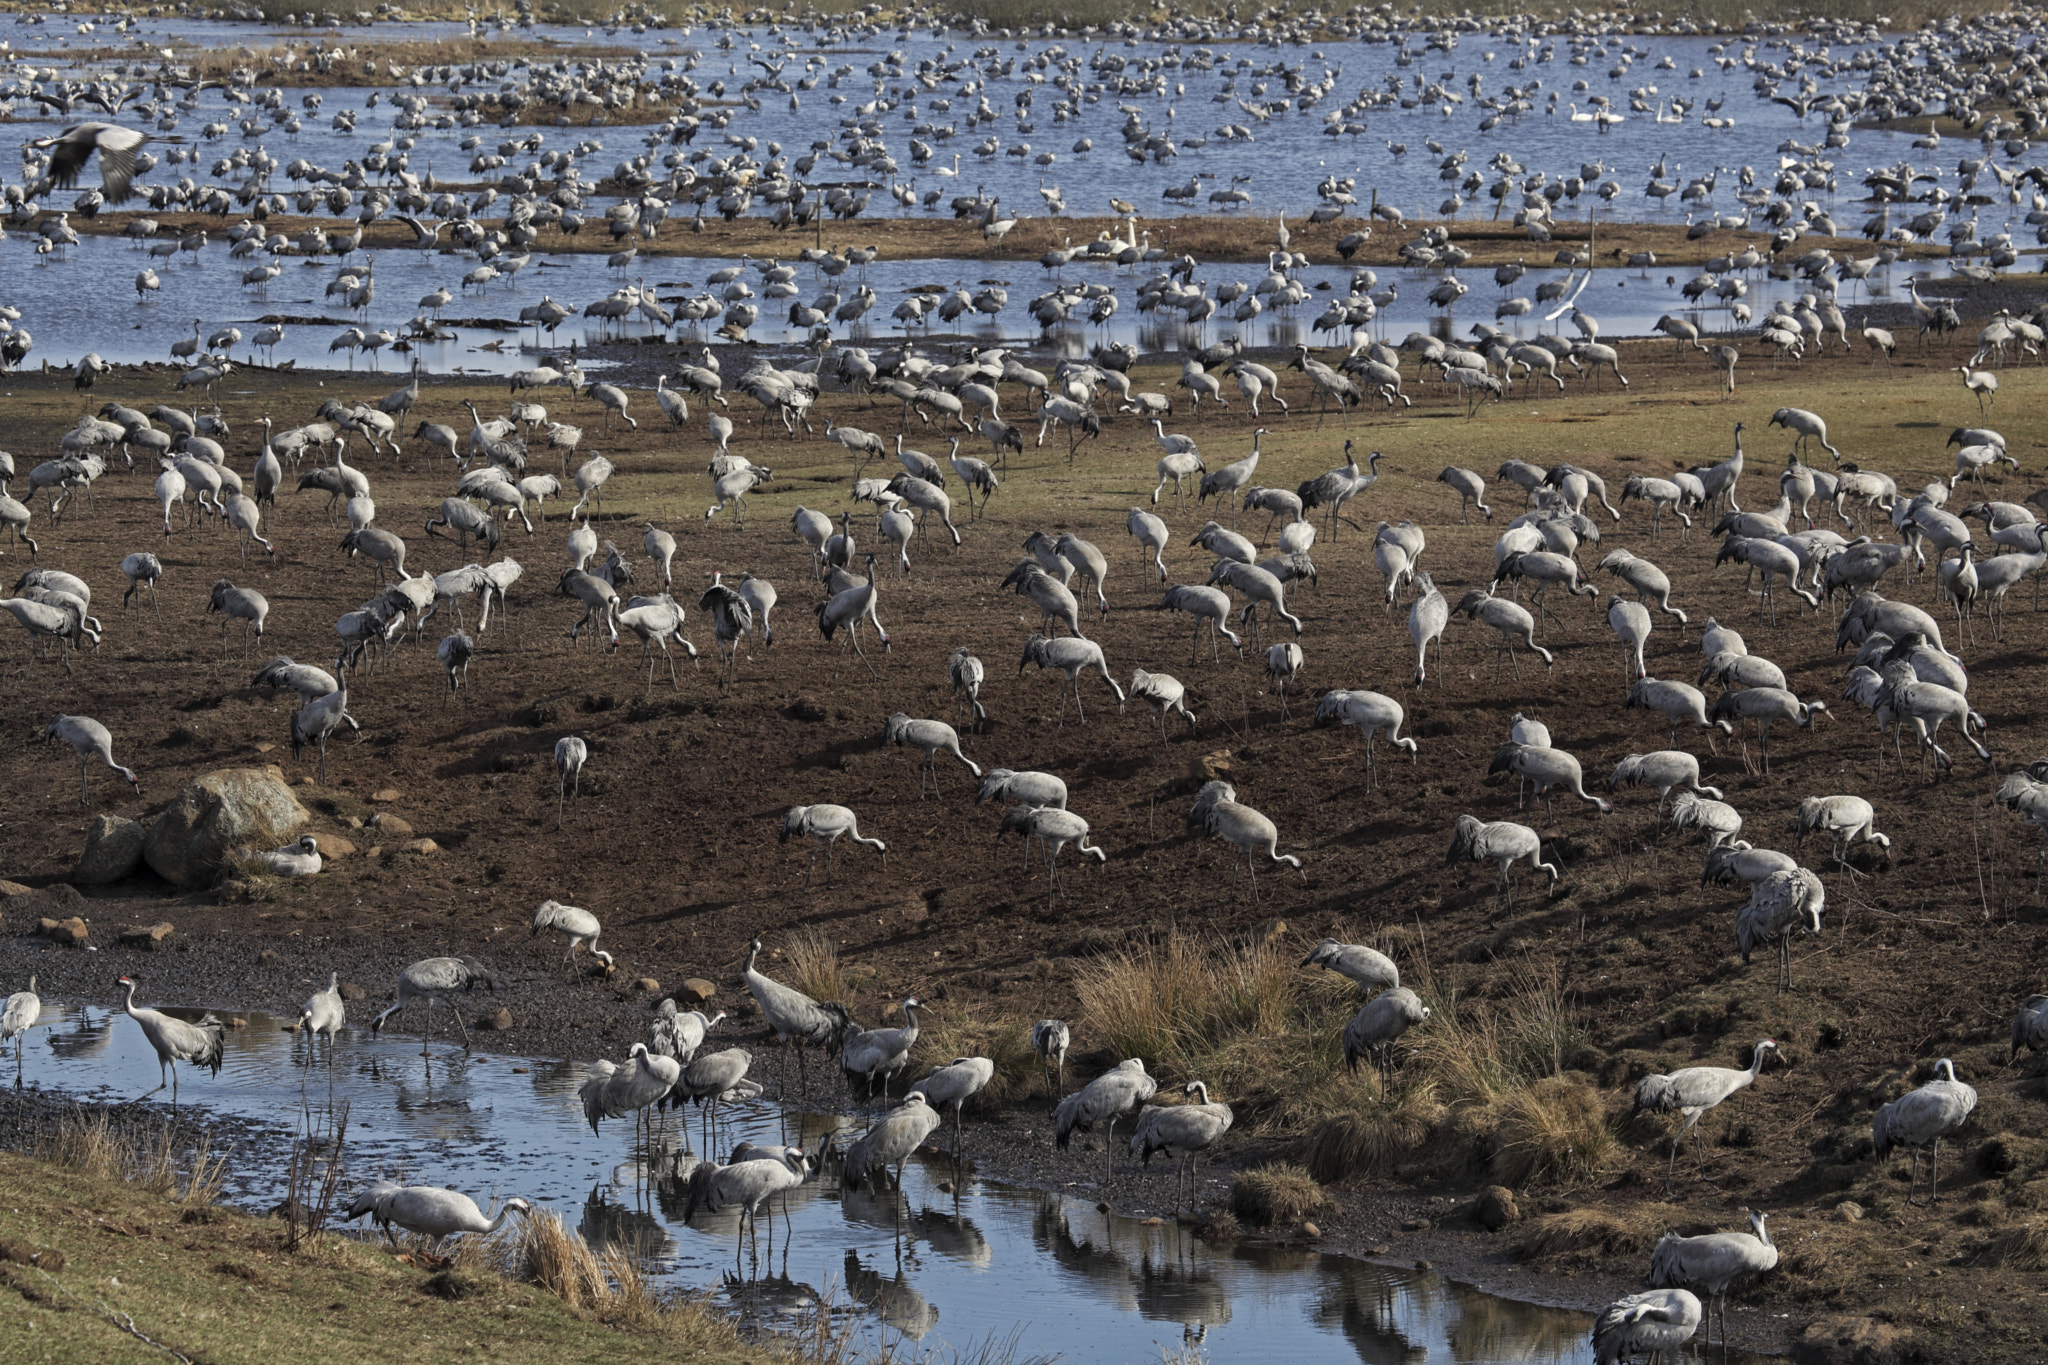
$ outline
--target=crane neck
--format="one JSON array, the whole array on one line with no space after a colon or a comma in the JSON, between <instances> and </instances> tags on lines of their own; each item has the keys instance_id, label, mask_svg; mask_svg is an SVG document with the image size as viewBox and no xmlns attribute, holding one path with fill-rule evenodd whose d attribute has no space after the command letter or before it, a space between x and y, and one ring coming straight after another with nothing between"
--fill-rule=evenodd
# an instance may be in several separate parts
<instances>
[{"instance_id":1,"label":"crane neck","mask_svg":"<svg viewBox=\"0 0 2048 1365\"><path fill-rule=\"evenodd\" d=\"M124 983L125 987L125 995L123 1005L124 1012L131 1017L140 1017L133 1002L136 984L133 980L128 980Z\"/></svg>"}]
</instances>

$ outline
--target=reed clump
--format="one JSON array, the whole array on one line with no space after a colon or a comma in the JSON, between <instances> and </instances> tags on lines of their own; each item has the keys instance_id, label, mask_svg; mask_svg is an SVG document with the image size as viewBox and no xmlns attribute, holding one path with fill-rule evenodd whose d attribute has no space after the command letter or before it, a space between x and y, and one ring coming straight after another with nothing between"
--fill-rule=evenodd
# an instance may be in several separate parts
<instances>
[{"instance_id":1,"label":"reed clump","mask_svg":"<svg viewBox=\"0 0 2048 1365\"><path fill-rule=\"evenodd\" d=\"M1271 1164L1239 1173L1233 1180L1230 1194L1231 1212L1242 1221L1258 1227L1284 1226L1298 1222L1321 1209L1327 1200L1320 1186L1305 1168L1291 1164Z\"/></svg>"}]
</instances>

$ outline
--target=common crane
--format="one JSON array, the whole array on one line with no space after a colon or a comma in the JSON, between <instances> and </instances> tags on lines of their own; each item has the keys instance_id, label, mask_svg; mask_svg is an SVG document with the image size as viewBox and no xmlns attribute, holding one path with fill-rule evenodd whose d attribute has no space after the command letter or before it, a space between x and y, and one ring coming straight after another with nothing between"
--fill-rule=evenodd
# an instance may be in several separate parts
<instances>
[{"instance_id":1,"label":"common crane","mask_svg":"<svg viewBox=\"0 0 2048 1365\"><path fill-rule=\"evenodd\" d=\"M807 1046L823 1049L828 1055L836 1055L848 1030L855 1024L846 1006L837 1002L818 1002L803 992L764 975L755 965L764 945L758 937L750 941L741 968L741 978L758 1005L773 1032L786 1049L795 1047L802 1082L807 1080L804 1051Z\"/></svg>"},{"instance_id":2,"label":"common crane","mask_svg":"<svg viewBox=\"0 0 2048 1365\"><path fill-rule=\"evenodd\" d=\"M1185 1093L1196 1098L1192 1104L1147 1107L1142 1110L1128 1148L1148 1167L1154 1152L1178 1159L1175 1187L1175 1211L1177 1215L1185 1186L1192 1178L1191 1166L1198 1156L1221 1139L1233 1125L1234 1115L1229 1105L1211 1101L1207 1085L1198 1079L1186 1084Z\"/></svg>"},{"instance_id":3,"label":"common crane","mask_svg":"<svg viewBox=\"0 0 2048 1365\"><path fill-rule=\"evenodd\" d=\"M455 1191L435 1186L398 1186L393 1182L378 1180L355 1198L344 1218L353 1220L368 1216L389 1234L392 1227L431 1238L436 1255L447 1237L464 1233L487 1236L498 1231L512 1214L530 1217L532 1206L525 1198L515 1197L506 1200L494 1218L487 1218L472 1199Z\"/></svg>"},{"instance_id":4,"label":"common crane","mask_svg":"<svg viewBox=\"0 0 2048 1365\"><path fill-rule=\"evenodd\" d=\"M903 1172L908 1160L942 1124L942 1117L922 1091L912 1090L898 1107L892 1110L849 1146L845 1157L842 1178L846 1187L857 1188L868 1183L877 1175L886 1176L890 1167L896 1167L896 1186L900 1189Z\"/></svg>"},{"instance_id":5,"label":"common crane","mask_svg":"<svg viewBox=\"0 0 2048 1365\"><path fill-rule=\"evenodd\" d=\"M1146 1073L1142 1059L1132 1058L1123 1061L1059 1103L1053 1114L1055 1146L1063 1151L1067 1148L1075 1131L1091 1131L1098 1122L1106 1125L1105 1146L1107 1169L1113 1169L1115 1149L1113 1138L1116 1119L1137 1109L1156 1094L1157 1082Z\"/></svg>"},{"instance_id":6,"label":"common crane","mask_svg":"<svg viewBox=\"0 0 2048 1365\"><path fill-rule=\"evenodd\" d=\"M905 1021L901 1027L864 1030L853 1024L844 1030L839 1052L841 1066L850 1084L856 1077L865 1081L868 1099L872 1100L878 1078L885 1096L892 1081L908 1064L910 1051L915 1046L920 1030L917 1012L924 1004L913 996L901 1002Z\"/></svg>"},{"instance_id":7,"label":"common crane","mask_svg":"<svg viewBox=\"0 0 2048 1365\"><path fill-rule=\"evenodd\" d=\"M451 957L443 956L420 960L404 968L397 976L395 1002L372 1020L372 1033L379 1033L387 1019L402 1012L415 1000L425 1000L425 1009L422 1024L422 1055L426 1055L433 1003L438 999L448 1000L467 1052L469 1041L460 1010L449 998L459 992L469 992L479 985L495 994L496 980L491 971L475 958L466 956Z\"/></svg>"},{"instance_id":8,"label":"common crane","mask_svg":"<svg viewBox=\"0 0 2048 1365\"><path fill-rule=\"evenodd\" d=\"M1687 1289L1663 1288L1626 1296L1605 1307L1596 1318L1591 1337L1596 1365L1615 1365L1647 1355L1660 1360L1666 1351L1684 1346L1696 1334L1703 1316L1699 1299Z\"/></svg>"},{"instance_id":9,"label":"common crane","mask_svg":"<svg viewBox=\"0 0 2048 1365\"><path fill-rule=\"evenodd\" d=\"M1033 1049L1041 1064L1042 1080L1050 1073L1057 1078L1057 1094L1064 1098L1064 1065L1071 1038L1069 1027L1064 1021L1056 1019L1041 1019L1034 1024L1031 1036ZM1055 1084L1053 1080L1047 1079L1048 1092L1054 1092ZM2048 1003L2048 997L2043 997L2044 1003Z\"/></svg>"},{"instance_id":10,"label":"common crane","mask_svg":"<svg viewBox=\"0 0 2048 1365\"><path fill-rule=\"evenodd\" d=\"M129 1102L135 1103L158 1092L168 1084L173 1090L174 1109L178 1102L176 1063L184 1061L199 1067L209 1067L217 1077L222 1063L225 1025L210 1012L194 1024L153 1009L138 1009L133 1002L137 982L129 975L118 977L117 985L125 989L123 1011L137 1023L160 1060L160 1085Z\"/></svg>"},{"instance_id":11,"label":"common crane","mask_svg":"<svg viewBox=\"0 0 2048 1365\"><path fill-rule=\"evenodd\" d=\"M1452 838L1445 860L1447 865L1462 861L1495 861L1499 869L1495 895L1506 907L1512 904L1508 872L1514 862L1527 858L1534 870L1547 873L1553 886L1559 879L1559 871L1554 865L1541 859L1541 839L1533 830L1513 822L1482 822L1468 814L1461 814L1454 823Z\"/></svg>"},{"instance_id":12,"label":"common crane","mask_svg":"<svg viewBox=\"0 0 2048 1365\"><path fill-rule=\"evenodd\" d=\"M1706 1291L1709 1297L1707 1343L1711 1344L1712 1306L1717 1300L1721 1305L1723 1342L1727 1341L1726 1294L1737 1283L1768 1272L1778 1264L1779 1253L1767 1234L1764 1213L1753 1211L1748 1216L1754 1233L1722 1233L1683 1237L1667 1233L1653 1249L1650 1278L1654 1287L1689 1287Z\"/></svg>"},{"instance_id":13,"label":"common crane","mask_svg":"<svg viewBox=\"0 0 2048 1365\"><path fill-rule=\"evenodd\" d=\"M1387 989L1363 1005L1343 1029L1342 1040L1347 1069L1355 1073L1361 1058L1371 1056L1381 1079L1381 1099L1387 1098L1392 1079L1392 1046L1410 1029L1427 1021L1431 1013L1414 990L1396 985Z\"/></svg>"},{"instance_id":14,"label":"common crane","mask_svg":"<svg viewBox=\"0 0 2048 1365\"><path fill-rule=\"evenodd\" d=\"M1488 589L1472 589L1465 594L1453 613L1490 626L1499 633L1494 680L1499 680L1502 655L1512 664L1516 679L1520 678L1519 661L1515 654L1514 642L1518 637L1528 649L1542 657L1547 668L1554 666L1552 653L1534 641L1535 618L1517 603L1495 596Z\"/></svg>"},{"instance_id":15,"label":"common crane","mask_svg":"<svg viewBox=\"0 0 2048 1365\"><path fill-rule=\"evenodd\" d=\"M1536 794L1544 799L1550 823L1556 824L1549 793L1553 788L1561 788L1593 805L1603 814L1611 813L1611 803L1584 791L1582 768L1576 758L1563 750L1551 747L1520 744L1511 740L1497 749L1488 769L1489 776L1506 771L1527 779L1533 784Z\"/></svg>"},{"instance_id":16,"label":"common crane","mask_svg":"<svg viewBox=\"0 0 2048 1365\"><path fill-rule=\"evenodd\" d=\"M1405 720L1405 711L1395 699L1367 690L1332 689L1319 701L1315 715L1316 726L1339 724L1353 726L1363 737L1367 754L1367 790L1378 787L1375 738L1384 729L1392 747L1417 755L1418 745L1414 738L1400 736L1399 731Z\"/></svg>"},{"instance_id":17,"label":"common crane","mask_svg":"<svg viewBox=\"0 0 2048 1365\"><path fill-rule=\"evenodd\" d=\"M1392 959L1376 950L1363 945L1341 943L1333 938L1325 938L1313 947L1299 965L1323 967L1357 984L1362 994L1391 989L1400 985L1399 969Z\"/></svg>"},{"instance_id":18,"label":"common crane","mask_svg":"<svg viewBox=\"0 0 2048 1365\"><path fill-rule=\"evenodd\" d=\"M957 732L951 726L939 721L912 718L900 711L886 718L880 739L880 743L902 745L907 743L921 750L924 756L919 766L920 800L924 794L924 779L927 772L932 778L933 795L937 796L936 753L942 750L948 752L971 771L978 780L982 775L981 767L961 754Z\"/></svg>"},{"instance_id":19,"label":"common crane","mask_svg":"<svg viewBox=\"0 0 2048 1365\"><path fill-rule=\"evenodd\" d=\"M813 1159L800 1147L785 1148L771 1156L753 1156L751 1144L742 1144L734 1153L735 1163L722 1166L708 1160L693 1168L688 1182L683 1221L687 1224L700 1209L714 1213L730 1208L740 1209L736 1225L735 1255L738 1259L749 1226L758 1233L759 1212L772 1199L805 1183L813 1168ZM773 1223L771 1214L771 1254Z\"/></svg>"},{"instance_id":20,"label":"common crane","mask_svg":"<svg viewBox=\"0 0 2048 1365\"><path fill-rule=\"evenodd\" d=\"M570 965L572 978L575 974L574 959L579 950L585 951L594 959L602 961L605 976L613 974L614 962L611 953L596 948L603 929L596 917L583 908L561 904L551 898L543 901L536 911L531 924L530 937L538 936L544 929L561 933L569 946L564 960Z\"/></svg>"},{"instance_id":21,"label":"common crane","mask_svg":"<svg viewBox=\"0 0 2048 1365\"><path fill-rule=\"evenodd\" d=\"M134 794L141 796L141 786L138 775L131 769L115 763L112 754L112 737L106 727L93 718L58 714L42 732L41 739L45 744L52 739L62 740L71 747L80 764L81 786L80 805L90 805L88 765L92 759L97 759L129 783Z\"/></svg>"},{"instance_id":22,"label":"common crane","mask_svg":"<svg viewBox=\"0 0 2048 1365\"><path fill-rule=\"evenodd\" d=\"M1068 690L1072 690L1080 723L1086 723L1078 683L1079 672L1092 667L1098 672L1121 706L1126 700L1125 693L1109 672L1102 648L1093 641L1078 637L1050 638L1035 632L1026 642L1019 666L1019 675L1033 665L1058 671L1064 675L1060 693L1059 725L1063 727L1065 701Z\"/></svg>"},{"instance_id":23,"label":"common crane","mask_svg":"<svg viewBox=\"0 0 2048 1365\"><path fill-rule=\"evenodd\" d=\"M1048 849L1049 899L1057 899L1065 890L1057 865L1057 857L1068 843L1074 843L1079 853L1106 863L1106 851L1099 846L1089 844L1090 826L1086 820L1061 807L1016 805L1005 812L997 835L998 839L1014 830L1024 835L1027 855L1030 841L1036 839L1045 843Z\"/></svg>"},{"instance_id":24,"label":"common crane","mask_svg":"<svg viewBox=\"0 0 2048 1365\"><path fill-rule=\"evenodd\" d=\"M1775 941L1779 990L1791 989L1790 939L1796 930L1819 934L1826 896L1820 878L1804 867L1774 872L1752 886L1750 901L1738 911L1736 924L1738 947L1747 966L1754 948Z\"/></svg>"},{"instance_id":25,"label":"common crane","mask_svg":"<svg viewBox=\"0 0 2048 1365\"><path fill-rule=\"evenodd\" d=\"M785 817L780 838L784 843L793 837L808 837L814 842L804 884L808 891L815 868L816 853L821 845L829 846L828 869L828 887L836 865L836 843L841 836L850 837L854 843L869 846L886 855L886 843L879 839L864 837L859 833L855 814L846 807L828 804L791 807Z\"/></svg>"},{"instance_id":26,"label":"common crane","mask_svg":"<svg viewBox=\"0 0 2048 1365\"><path fill-rule=\"evenodd\" d=\"M1672 1138L1672 1156L1667 1168L1667 1189L1668 1193L1677 1153L1687 1132L1695 1137L1696 1157L1704 1174L1704 1149L1697 1130L1700 1118L1735 1094L1755 1083L1766 1057L1778 1048L1774 1040L1767 1038L1756 1043L1750 1067L1743 1069L1709 1066L1686 1067L1669 1074L1646 1075L1635 1088L1633 1112L1677 1112L1684 1118L1684 1124Z\"/></svg>"},{"instance_id":27,"label":"common crane","mask_svg":"<svg viewBox=\"0 0 2048 1365\"><path fill-rule=\"evenodd\" d=\"M26 989L11 993L0 1006L0 1049L10 1038L17 1044L17 1089L22 1087L23 1052L27 1030L35 1024L41 1013L41 1001L36 992L36 978L32 975ZM1061 1043L1061 1056L1063 1062L1065 1043Z\"/></svg>"},{"instance_id":28,"label":"common crane","mask_svg":"<svg viewBox=\"0 0 2048 1365\"><path fill-rule=\"evenodd\" d=\"M995 1063L989 1057L963 1057L954 1058L952 1063L936 1068L912 1087L913 1092L924 1094L928 1103L941 1110L948 1105L952 1107L956 1123L956 1149L965 1143L961 1127L961 1112L964 1104L980 1093L994 1077Z\"/></svg>"}]
</instances>

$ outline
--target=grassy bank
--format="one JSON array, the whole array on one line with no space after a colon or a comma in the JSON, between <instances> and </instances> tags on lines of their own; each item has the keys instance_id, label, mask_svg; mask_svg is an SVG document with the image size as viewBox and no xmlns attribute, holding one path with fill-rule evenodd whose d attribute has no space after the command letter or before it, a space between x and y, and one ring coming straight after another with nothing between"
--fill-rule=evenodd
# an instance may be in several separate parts
<instances>
[{"instance_id":1,"label":"grassy bank","mask_svg":"<svg viewBox=\"0 0 2048 1365\"><path fill-rule=\"evenodd\" d=\"M410 1263L382 1245L329 1231L286 1250L286 1224L217 1206L219 1160L179 1150L169 1131L124 1130L100 1118L69 1123L37 1156L0 1152L0 1355L22 1365L96 1365L176 1359L268 1365L334 1360L402 1362L475 1357L484 1349L502 1365L591 1357L684 1358L715 1364L833 1358L832 1343L814 1355L743 1340L723 1316L699 1299L660 1297L622 1257L599 1257L548 1212L486 1241L462 1240L447 1265Z\"/></svg>"}]
</instances>

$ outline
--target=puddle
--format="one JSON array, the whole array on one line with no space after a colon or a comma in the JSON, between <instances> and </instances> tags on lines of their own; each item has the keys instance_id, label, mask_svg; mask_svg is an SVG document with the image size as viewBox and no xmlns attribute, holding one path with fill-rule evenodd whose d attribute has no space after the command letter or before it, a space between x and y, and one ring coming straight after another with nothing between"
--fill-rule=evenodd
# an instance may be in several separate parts
<instances>
[{"instance_id":1,"label":"puddle","mask_svg":"<svg viewBox=\"0 0 2048 1365\"><path fill-rule=\"evenodd\" d=\"M914 1159L899 1197L813 1180L778 1204L772 1237L764 1217L758 1252L735 1259L736 1213L682 1220L685 1175L704 1146L699 1115L667 1117L649 1147L636 1146L631 1120L607 1121L593 1138L576 1097L582 1065L461 1051L435 1041L428 1067L415 1040L355 1030L335 1048L331 1096L350 1105L348 1190L380 1175L459 1188L484 1204L516 1194L551 1207L594 1245L630 1247L665 1285L717 1289L737 1314L770 1329L789 1324L819 1297L851 1298L870 1312L869 1332L939 1350L1016 1339L1020 1355L1083 1362L1149 1362L1194 1340L1215 1359L1329 1360L1354 1352L1362 1362L1591 1361L1588 1315L1515 1303L1424 1274L1306 1250L1207 1246L1181 1226L1098 1212L1092 1192L1042 1193L960 1175L949 1156ZM180 1084L184 1109L273 1126L295 1123L302 1094L318 1109L330 1101L325 1054L308 1069L304 1045L276 1017L244 1013L248 1028L229 1032L219 1077L187 1072ZM133 1023L109 1007L46 1004L25 1056L28 1083L96 1101L127 1099L156 1085L155 1057ZM729 1108L716 1134L721 1154L738 1140L819 1142L862 1122L857 1115L792 1115L766 1103ZM280 1159L230 1159L227 1197L249 1207L269 1207L281 1197Z\"/></svg>"}]
</instances>

